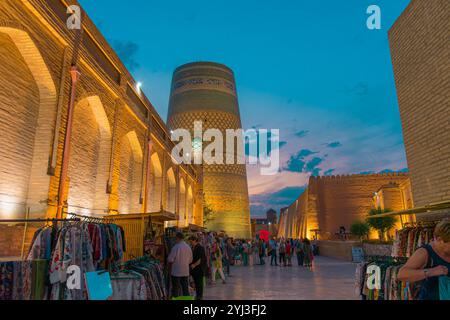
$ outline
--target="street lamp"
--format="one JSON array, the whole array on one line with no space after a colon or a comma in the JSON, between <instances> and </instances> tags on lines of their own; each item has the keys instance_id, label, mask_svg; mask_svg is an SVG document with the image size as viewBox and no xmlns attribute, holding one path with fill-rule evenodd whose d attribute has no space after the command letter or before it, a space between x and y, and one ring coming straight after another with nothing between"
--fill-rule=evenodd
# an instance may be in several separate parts
<instances>
[{"instance_id":1,"label":"street lamp","mask_svg":"<svg viewBox=\"0 0 450 320\"><path fill-rule=\"evenodd\" d=\"M143 84L141 83L143 82L137 82L136 87L136 88L139 94L140 92L141 94L141 89Z\"/></svg>"}]
</instances>

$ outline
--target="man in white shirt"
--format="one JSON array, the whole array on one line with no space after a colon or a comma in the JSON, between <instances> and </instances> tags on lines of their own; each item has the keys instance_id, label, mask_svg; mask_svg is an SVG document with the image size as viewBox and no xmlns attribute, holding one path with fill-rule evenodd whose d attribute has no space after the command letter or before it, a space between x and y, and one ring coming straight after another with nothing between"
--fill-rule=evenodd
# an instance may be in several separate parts
<instances>
[{"instance_id":1,"label":"man in white shirt","mask_svg":"<svg viewBox=\"0 0 450 320\"><path fill-rule=\"evenodd\" d=\"M182 233L176 233L176 243L172 249L170 253L168 258L168 262L170 266L172 283L172 297L178 297L181 295L185 296L189 296L189 285L190 265L193 259L193 255L192 250L189 245L184 242L184 237Z\"/></svg>"}]
</instances>

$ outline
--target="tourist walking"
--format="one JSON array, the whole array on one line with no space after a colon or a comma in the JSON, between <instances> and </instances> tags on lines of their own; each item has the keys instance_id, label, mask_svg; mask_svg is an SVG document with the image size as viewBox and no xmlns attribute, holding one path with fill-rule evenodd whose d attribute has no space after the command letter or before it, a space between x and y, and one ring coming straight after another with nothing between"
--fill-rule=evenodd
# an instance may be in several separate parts
<instances>
[{"instance_id":1,"label":"tourist walking","mask_svg":"<svg viewBox=\"0 0 450 320\"><path fill-rule=\"evenodd\" d=\"M259 242L257 239L256 241L252 241L252 249L253 261L253 265L256 265L261 263L259 257Z\"/></svg>"},{"instance_id":2,"label":"tourist walking","mask_svg":"<svg viewBox=\"0 0 450 320\"><path fill-rule=\"evenodd\" d=\"M259 241L258 249L259 253L260 265L265 265L265 254L266 250L265 243L261 238Z\"/></svg>"},{"instance_id":3,"label":"tourist walking","mask_svg":"<svg viewBox=\"0 0 450 320\"><path fill-rule=\"evenodd\" d=\"M271 257L271 266L278 266L277 259L277 255L278 245L276 240L274 236L269 242L269 254Z\"/></svg>"},{"instance_id":4,"label":"tourist walking","mask_svg":"<svg viewBox=\"0 0 450 320\"><path fill-rule=\"evenodd\" d=\"M196 295L196 300L203 300L203 293L204 285L203 280L207 272L207 260L206 256L205 249L199 242L198 238L195 236L191 236L189 239L191 243L191 247L193 248L193 261L191 265L190 264L191 270L191 274L194 280Z\"/></svg>"},{"instance_id":5,"label":"tourist walking","mask_svg":"<svg viewBox=\"0 0 450 320\"><path fill-rule=\"evenodd\" d=\"M302 239L299 239L296 244L296 249L295 247L297 258L298 266L303 266L304 262L304 250L303 243Z\"/></svg>"},{"instance_id":6,"label":"tourist walking","mask_svg":"<svg viewBox=\"0 0 450 320\"><path fill-rule=\"evenodd\" d=\"M243 264L244 266L248 266L249 264L249 257L251 250L251 246L250 242L243 242L242 249Z\"/></svg>"},{"instance_id":7,"label":"tourist walking","mask_svg":"<svg viewBox=\"0 0 450 320\"><path fill-rule=\"evenodd\" d=\"M212 284L215 284L217 271L218 272L222 280L223 284L226 284L225 277L223 270L223 266L222 262L223 256L222 250L219 244L219 240L217 238L213 244L212 253L211 261L212 259Z\"/></svg>"},{"instance_id":8,"label":"tourist walking","mask_svg":"<svg viewBox=\"0 0 450 320\"><path fill-rule=\"evenodd\" d=\"M172 297L189 296L189 286L190 264L192 263L193 257L192 249L189 246L184 240L184 235L181 233L176 233L176 243L172 249L168 257L168 261L169 265L172 283Z\"/></svg>"},{"instance_id":9,"label":"tourist walking","mask_svg":"<svg viewBox=\"0 0 450 320\"><path fill-rule=\"evenodd\" d=\"M282 239L279 244L279 262L280 266L286 266L286 251L287 253L286 243L284 239Z\"/></svg>"},{"instance_id":10,"label":"tourist walking","mask_svg":"<svg viewBox=\"0 0 450 320\"><path fill-rule=\"evenodd\" d=\"M314 258L310 241L306 238L303 242L304 260L303 265L311 270L312 270L312 263Z\"/></svg>"},{"instance_id":11,"label":"tourist walking","mask_svg":"<svg viewBox=\"0 0 450 320\"><path fill-rule=\"evenodd\" d=\"M234 261L234 265L242 265L243 263L243 252L244 246L242 241L241 240L237 240L235 244L235 248L234 253L235 251Z\"/></svg>"},{"instance_id":12,"label":"tourist walking","mask_svg":"<svg viewBox=\"0 0 450 320\"><path fill-rule=\"evenodd\" d=\"M235 248L233 244L231 238L227 238L226 241L224 248L224 259L226 270L227 276L231 278L230 267L234 264Z\"/></svg>"},{"instance_id":13,"label":"tourist walking","mask_svg":"<svg viewBox=\"0 0 450 320\"><path fill-rule=\"evenodd\" d=\"M212 255L212 249L215 239L215 235L213 232L209 232L207 238L206 246L205 251L206 256L207 260L207 272L205 275L209 284L211 284L212 266L213 263L211 259Z\"/></svg>"},{"instance_id":14,"label":"tourist walking","mask_svg":"<svg viewBox=\"0 0 450 320\"><path fill-rule=\"evenodd\" d=\"M292 266L292 245L293 241L290 239L289 239L286 244L286 262L287 266Z\"/></svg>"}]
</instances>

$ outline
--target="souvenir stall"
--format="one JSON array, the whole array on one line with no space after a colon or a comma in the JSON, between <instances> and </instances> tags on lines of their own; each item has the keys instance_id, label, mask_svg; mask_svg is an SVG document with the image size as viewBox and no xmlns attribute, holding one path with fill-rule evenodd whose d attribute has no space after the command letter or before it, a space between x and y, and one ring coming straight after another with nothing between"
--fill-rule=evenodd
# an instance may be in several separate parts
<instances>
[{"instance_id":1,"label":"souvenir stall","mask_svg":"<svg viewBox=\"0 0 450 320\"><path fill-rule=\"evenodd\" d=\"M364 262L358 264L356 269L355 278L355 294L363 300L416 300L420 291L420 282L412 284L401 282L397 280L397 274L400 269L418 248L431 242L434 237L434 230L437 224L443 219L449 216L448 212L436 216L433 211L442 209L440 205L433 210L434 207L427 207L399 212L387 213L379 215L379 217L385 216L408 215L422 213L422 221L402 223L403 229L397 230L392 248L391 256L368 256L364 257ZM381 268L381 290L368 289L367 283L368 277L367 270L371 265L375 265Z\"/></svg>"},{"instance_id":2,"label":"souvenir stall","mask_svg":"<svg viewBox=\"0 0 450 320\"><path fill-rule=\"evenodd\" d=\"M430 242L433 238L434 229L436 225L437 221L423 222L411 223L406 227L401 230L396 231L395 239L394 240L392 254L393 257L405 257L409 258L417 249L426 244Z\"/></svg>"},{"instance_id":3,"label":"souvenir stall","mask_svg":"<svg viewBox=\"0 0 450 320\"><path fill-rule=\"evenodd\" d=\"M59 229L56 235L49 265L49 299L54 300L85 300L89 298L88 288L86 286L86 273L104 270L110 270L112 266L121 262L126 251L125 231L119 226L109 222L102 218L98 218L71 214L72 217L81 218L80 222L64 224ZM80 288L70 288L67 283L69 268L74 265L80 269L81 280L79 284ZM35 246L39 246L39 241L34 243L30 251L31 255Z\"/></svg>"},{"instance_id":4,"label":"souvenir stall","mask_svg":"<svg viewBox=\"0 0 450 320\"><path fill-rule=\"evenodd\" d=\"M111 273L111 281L113 289L113 293L112 300L164 300L168 298L163 268L159 260L154 259L148 256L145 256L140 258L128 261L124 263L117 269Z\"/></svg>"},{"instance_id":5,"label":"souvenir stall","mask_svg":"<svg viewBox=\"0 0 450 320\"><path fill-rule=\"evenodd\" d=\"M413 288L409 285L405 283L397 281L397 275L399 270L406 261L406 258L396 258L385 256L367 256L364 262L358 264L356 269L355 278L355 294L362 300L414 300L418 293L417 288ZM368 282L368 275L367 271L369 267L374 265L380 267L381 271L381 289L370 289L367 284Z\"/></svg>"},{"instance_id":6,"label":"souvenir stall","mask_svg":"<svg viewBox=\"0 0 450 320\"><path fill-rule=\"evenodd\" d=\"M155 213L135 214L121 214L108 216L109 221L121 226L125 230L127 246L127 251L124 257L125 261L131 260L140 257L144 255L144 253L152 256L165 263L166 252L165 249L165 223L169 221L175 221L176 217L175 214L164 211Z\"/></svg>"},{"instance_id":7,"label":"souvenir stall","mask_svg":"<svg viewBox=\"0 0 450 320\"><path fill-rule=\"evenodd\" d=\"M109 269L111 278L112 294L111 299L116 300L162 300L167 299L167 290L166 277L164 273L164 267L165 255L163 241L164 222L174 217L162 214L137 214L135 215L113 215L102 218L109 223L113 222L120 228L125 231L124 238L127 244L127 249L124 253L123 262L113 263Z\"/></svg>"},{"instance_id":8,"label":"souvenir stall","mask_svg":"<svg viewBox=\"0 0 450 320\"><path fill-rule=\"evenodd\" d=\"M0 300L42 300L47 298L48 290L48 269L52 251L51 246L57 231L57 223L77 222L81 219L26 219L8 219L0 220L0 223L6 224L11 228L17 228L17 230L23 230L23 234L21 246L21 254L17 257L0 257ZM33 232L33 238L30 244L37 243L27 251L27 235L29 231Z\"/></svg>"},{"instance_id":9,"label":"souvenir stall","mask_svg":"<svg viewBox=\"0 0 450 320\"><path fill-rule=\"evenodd\" d=\"M165 280L160 261L153 257L140 255L123 263L128 247L126 230L120 225L113 223L110 217L97 218L68 213L68 219L32 220L26 222L41 222L46 224L35 231L29 250L21 259L0 262L0 300L102 300L109 299L134 300L158 300L167 298ZM79 275L79 280L72 280L73 275ZM145 238L141 237L142 245Z\"/></svg>"},{"instance_id":10,"label":"souvenir stall","mask_svg":"<svg viewBox=\"0 0 450 320\"><path fill-rule=\"evenodd\" d=\"M413 253L422 246L432 241L434 229L436 222L428 222L424 224L420 223L415 223L401 230L396 231L396 235L392 250L391 256L366 256L363 262L357 265L355 277L355 287L357 296L364 300L415 300L420 290L420 283L410 284L397 281L396 277L399 270ZM381 290L370 290L367 286L367 268L371 265L376 265L380 267L382 288Z\"/></svg>"}]
</instances>

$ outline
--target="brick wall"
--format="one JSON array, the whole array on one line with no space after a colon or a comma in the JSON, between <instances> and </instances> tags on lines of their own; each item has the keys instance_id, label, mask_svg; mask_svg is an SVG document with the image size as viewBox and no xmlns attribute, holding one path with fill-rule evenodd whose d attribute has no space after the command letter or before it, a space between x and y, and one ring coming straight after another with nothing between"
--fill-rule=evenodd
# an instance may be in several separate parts
<instances>
[{"instance_id":1,"label":"brick wall","mask_svg":"<svg viewBox=\"0 0 450 320\"><path fill-rule=\"evenodd\" d=\"M0 64L0 83L4 84L0 93L0 144L2 148L0 155L0 171L2 175L0 181L0 206L5 207L9 205L16 208L10 215L24 215L26 211L26 206L28 195L28 182L30 178L33 155L33 146L35 138L39 108L39 90L31 72L15 44L8 34L0 32L0 57L11 57ZM22 77L17 77L18 73Z\"/></svg>"},{"instance_id":2,"label":"brick wall","mask_svg":"<svg viewBox=\"0 0 450 320\"><path fill-rule=\"evenodd\" d=\"M446 0L412 0L408 6L389 31L389 38L402 123L408 164L410 170L413 194L415 205L419 206L450 199L450 47L449 43L450 35L450 2Z\"/></svg>"},{"instance_id":3,"label":"brick wall","mask_svg":"<svg viewBox=\"0 0 450 320\"><path fill-rule=\"evenodd\" d=\"M99 171L107 169L102 167L99 161L100 149L100 141L101 139L99 126L92 109L93 108L86 98L75 106L73 128L73 133L71 141L71 150L69 166L69 187L68 203L72 207L68 209L73 212L83 212L82 208L87 208L84 210L97 209L102 209L96 202L96 183ZM105 183L102 193L106 195L106 180ZM101 211L94 210L98 213L105 213Z\"/></svg>"},{"instance_id":4,"label":"brick wall","mask_svg":"<svg viewBox=\"0 0 450 320\"><path fill-rule=\"evenodd\" d=\"M349 232L351 224L357 221L364 221L370 209L374 208L374 194L387 185L389 189L395 189L394 195L386 193L386 205L392 206L392 209L407 209L403 194L407 194L410 190L401 188L407 186L408 174L400 173L391 174L356 175L340 176L314 177L310 178L308 187L302 195L283 213L279 231L279 236L296 238L305 237L311 238L316 234L310 230L320 230L320 239L330 239L335 238L335 233L339 232L339 227L344 226Z\"/></svg>"},{"instance_id":5,"label":"brick wall","mask_svg":"<svg viewBox=\"0 0 450 320\"><path fill-rule=\"evenodd\" d=\"M358 247L362 245L358 242L348 241L318 241L317 244L319 248L319 255L338 259L346 261L352 261L352 247Z\"/></svg>"},{"instance_id":6,"label":"brick wall","mask_svg":"<svg viewBox=\"0 0 450 320\"><path fill-rule=\"evenodd\" d=\"M377 175L357 175L329 177L310 178L309 192L315 195L316 201L316 208L308 212L309 215L316 215L318 222L318 226L322 233L328 233L332 236L339 231L340 226L344 226L348 232L352 223L356 221L363 221L367 215L370 209L374 208L373 196L382 186L393 183L400 184L410 177L406 174L381 174ZM398 207L403 207L399 203Z\"/></svg>"},{"instance_id":7,"label":"brick wall","mask_svg":"<svg viewBox=\"0 0 450 320\"><path fill-rule=\"evenodd\" d=\"M17 258L21 256L24 230L24 225L12 226L0 225L0 259L11 258ZM34 234L38 227L33 226L29 226L26 233L24 249L24 255L25 257L28 251Z\"/></svg>"},{"instance_id":8,"label":"brick wall","mask_svg":"<svg viewBox=\"0 0 450 320\"><path fill-rule=\"evenodd\" d=\"M186 182L186 190L192 189L193 199L189 202L197 223L202 224L202 194L197 172L193 167L173 165L170 156L172 147L167 127L143 93L132 93L135 82L123 64L89 18L84 14L83 25L87 31L81 34L81 45L74 50L76 32L66 29L65 4L59 0L32 0L28 1L1 0L0 7L0 133L0 218L22 218L28 207L32 218L51 217L55 215L58 198L69 102L71 87L70 67L72 62L76 63L81 76L76 88L68 178L63 198L72 212L92 215L97 214L160 211L161 197L166 200L168 195L161 191L162 186L167 185L167 171L171 166L176 173L175 184L183 177ZM0 233L0 238L5 247L8 237L18 247L20 228L14 234ZM153 145L150 156L157 154L160 162L147 165L149 137ZM149 182L148 189L148 206L144 209L141 199L147 177ZM156 173L154 165L162 166L156 179L147 176L147 168ZM170 210L175 211L178 205L171 205ZM69 0L68 4L77 4L76 0ZM168 210L168 204L163 201L164 209ZM179 199L175 194L171 199Z\"/></svg>"}]
</instances>

